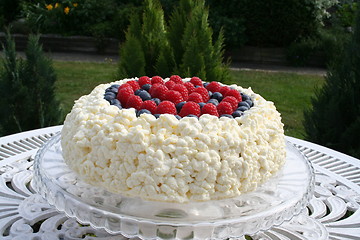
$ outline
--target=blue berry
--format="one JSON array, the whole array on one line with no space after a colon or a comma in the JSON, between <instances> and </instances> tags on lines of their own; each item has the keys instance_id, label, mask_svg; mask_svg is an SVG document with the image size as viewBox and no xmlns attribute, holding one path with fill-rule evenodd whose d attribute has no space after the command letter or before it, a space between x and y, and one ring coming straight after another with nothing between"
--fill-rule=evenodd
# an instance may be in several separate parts
<instances>
[{"instance_id":1,"label":"blue berry","mask_svg":"<svg viewBox=\"0 0 360 240\"><path fill-rule=\"evenodd\" d=\"M139 95L140 93L141 92L146 90L141 89L137 89L134 93L135 95Z\"/></svg>"},{"instance_id":2,"label":"blue berry","mask_svg":"<svg viewBox=\"0 0 360 240\"><path fill-rule=\"evenodd\" d=\"M112 92L116 94L118 93L118 88L121 86L117 84L113 84L115 85L112 85L105 90L105 93L110 92Z\"/></svg>"},{"instance_id":3,"label":"blue berry","mask_svg":"<svg viewBox=\"0 0 360 240\"><path fill-rule=\"evenodd\" d=\"M120 105L121 107L121 104L119 100L117 99L112 99L110 102L111 105Z\"/></svg>"},{"instance_id":4,"label":"blue berry","mask_svg":"<svg viewBox=\"0 0 360 240\"><path fill-rule=\"evenodd\" d=\"M201 107L199 108L201 108L207 104L203 102L201 102L197 104Z\"/></svg>"},{"instance_id":5,"label":"blue berry","mask_svg":"<svg viewBox=\"0 0 360 240\"><path fill-rule=\"evenodd\" d=\"M236 111L233 112L232 115L234 118L239 117L240 117L245 114L241 111L236 110Z\"/></svg>"},{"instance_id":6,"label":"blue berry","mask_svg":"<svg viewBox=\"0 0 360 240\"><path fill-rule=\"evenodd\" d=\"M220 116L221 119L221 117L234 118L232 115L228 114L224 114Z\"/></svg>"},{"instance_id":7,"label":"blue berry","mask_svg":"<svg viewBox=\"0 0 360 240\"><path fill-rule=\"evenodd\" d=\"M142 114L151 114L151 112L149 110L145 109L140 109L140 110L136 112L136 116L138 117Z\"/></svg>"},{"instance_id":8,"label":"blue berry","mask_svg":"<svg viewBox=\"0 0 360 240\"><path fill-rule=\"evenodd\" d=\"M248 110L248 108L244 106L241 106L237 108L237 110L243 112L247 110Z\"/></svg>"},{"instance_id":9,"label":"blue berry","mask_svg":"<svg viewBox=\"0 0 360 240\"><path fill-rule=\"evenodd\" d=\"M243 93L241 93L242 101L250 100L250 97L247 95Z\"/></svg>"},{"instance_id":10,"label":"blue berry","mask_svg":"<svg viewBox=\"0 0 360 240\"><path fill-rule=\"evenodd\" d=\"M137 95L144 101L149 100L151 99L151 95L146 91L145 90L141 90L139 94Z\"/></svg>"},{"instance_id":11,"label":"blue berry","mask_svg":"<svg viewBox=\"0 0 360 240\"><path fill-rule=\"evenodd\" d=\"M193 117L198 118L196 115L190 114L184 117Z\"/></svg>"},{"instance_id":12,"label":"blue berry","mask_svg":"<svg viewBox=\"0 0 360 240\"><path fill-rule=\"evenodd\" d=\"M161 101L159 100L161 99L155 98L150 99L153 101L158 105L159 105Z\"/></svg>"},{"instance_id":13,"label":"blue berry","mask_svg":"<svg viewBox=\"0 0 360 240\"><path fill-rule=\"evenodd\" d=\"M110 102L111 100L116 98L116 94L113 92L106 92L104 96L104 99Z\"/></svg>"},{"instance_id":14,"label":"blue berry","mask_svg":"<svg viewBox=\"0 0 360 240\"><path fill-rule=\"evenodd\" d=\"M215 105L216 107L219 103L219 101L218 100L213 98L214 99L211 99L207 102L210 103L211 103Z\"/></svg>"},{"instance_id":15,"label":"blue berry","mask_svg":"<svg viewBox=\"0 0 360 240\"><path fill-rule=\"evenodd\" d=\"M178 114L180 112L183 106L186 102L181 102L177 104L176 103L176 107Z\"/></svg>"},{"instance_id":16,"label":"blue berry","mask_svg":"<svg viewBox=\"0 0 360 240\"><path fill-rule=\"evenodd\" d=\"M243 101L238 103L238 107L239 107L243 106L248 108L249 110L250 108L250 106L248 102Z\"/></svg>"},{"instance_id":17,"label":"blue berry","mask_svg":"<svg viewBox=\"0 0 360 240\"><path fill-rule=\"evenodd\" d=\"M182 118L178 115L175 115L175 117L179 120Z\"/></svg>"},{"instance_id":18,"label":"blue berry","mask_svg":"<svg viewBox=\"0 0 360 240\"><path fill-rule=\"evenodd\" d=\"M161 114L155 114L153 115L157 118L159 118Z\"/></svg>"},{"instance_id":19,"label":"blue berry","mask_svg":"<svg viewBox=\"0 0 360 240\"><path fill-rule=\"evenodd\" d=\"M214 92L211 97L211 99L215 99L219 102L221 102L223 98L223 95L219 92Z\"/></svg>"},{"instance_id":20,"label":"blue berry","mask_svg":"<svg viewBox=\"0 0 360 240\"><path fill-rule=\"evenodd\" d=\"M254 105L252 100L249 99L244 101L247 102L251 108L253 105Z\"/></svg>"},{"instance_id":21,"label":"blue berry","mask_svg":"<svg viewBox=\"0 0 360 240\"><path fill-rule=\"evenodd\" d=\"M210 83L208 82L204 82L203 85L206 89L206 86Z\"/></svg>"},{"instance_id":22,"label":"blue berry","mask_svg":"<svg viewBox=\"0 0 360 240\"><path fill-rule=\"evenodd\" d=\"M152 85L150 84L144 84L141 88L146 91L149 91Z\"/></svg>"}]
</instances>

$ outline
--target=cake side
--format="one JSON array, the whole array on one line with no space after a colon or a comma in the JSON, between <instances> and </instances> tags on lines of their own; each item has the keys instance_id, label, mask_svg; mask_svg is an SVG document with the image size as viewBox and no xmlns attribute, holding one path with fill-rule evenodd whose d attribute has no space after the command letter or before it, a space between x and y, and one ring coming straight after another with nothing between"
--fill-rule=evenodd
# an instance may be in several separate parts
<instances>
[{"instance_id":1,"label":"cake side","mask_svg":"<svg viewBox=\"0 0 360 240\"><path fill-rule=\"evenodd\" d=\"M62 138L61 142L65 161L85 182L103 187L112 192L157 201L180 202L213 200L234 197L252 190L278 172L284 163L286 156L283 126L280 115L272 102L266 100L251 90L232 85L231 87L250 96L254 103L253 107L244 112L243 116L234 118L218 117L206 114L197 118L185 117L178 120L174 115L163 114L158 118L150 114L143 114L137 117L134 109L120 109L110 104L104 98L105 89L114 84L122 84L132 79L126 79L113 83L99 85L88 95L84 96L77 100L71 112L67 115L62 132Z\"/></svg>"}]
</instances>

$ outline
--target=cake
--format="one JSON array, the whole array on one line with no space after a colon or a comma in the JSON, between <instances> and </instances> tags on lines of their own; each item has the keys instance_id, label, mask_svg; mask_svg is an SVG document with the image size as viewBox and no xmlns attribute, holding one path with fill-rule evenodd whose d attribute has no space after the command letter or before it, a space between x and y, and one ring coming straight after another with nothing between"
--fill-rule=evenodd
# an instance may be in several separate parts
<instances>
[{"instance_id":1,"label":"cake","mask_svg":"<svg viewBox=\"0 0 360 240\"><path fill-rule=\"evenodd\" d=\"M90 184L102 187L111 192L131 197L139 197L145 200L184 203L191 201L205 201L231 198L253 190L276 174L284 164L286 156L283 126L280 115L272 102L266 100L250 88L246 89L236 85L228 86L217 82L205 83L196 77L183 79L175 74L169 78L163 79L157 76L150 78L145 76L98 85L90 94L83 96L76 101L71 111L66 117L61 134L61 145L65 162L81 179Z\"/></svg>"}]
</instances>

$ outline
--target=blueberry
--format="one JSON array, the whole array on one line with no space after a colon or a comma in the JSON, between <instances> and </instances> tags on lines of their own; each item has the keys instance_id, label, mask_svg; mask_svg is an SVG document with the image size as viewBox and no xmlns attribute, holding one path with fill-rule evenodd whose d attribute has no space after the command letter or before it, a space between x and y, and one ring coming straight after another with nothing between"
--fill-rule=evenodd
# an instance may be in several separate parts
<instances>
[{"instance_id":1,"label":"blueberry","mask_svg":"<svg viewBox=\"0 0 360 240\"><path fill-rule=\"evenodd\" d=\"M198 118L196 115L190 114L184 117L193 117Z\"/></svg>"},{"instance_id":2,"label":"blueberry","mask_svg":"<svg viewBox=\"0 0 360 240\"><path fill-rule=\"evenodd\" d=\"M119 100L117 99L112 99L110 102L111 105L120 105L121 107L121 104Z\"/></svg>"},{"instance_id":3,"label":"blueberry","mask_svg":"<svg viewBox=\"0 0 360 240\"><path fill-rule=\"evenodd\" d=\"M175 117L179 120L182 118L178 115L175 115Z\"/></svg>"},{"instance_id":4,"label":"blueberry","mask_svg":"<svg viewBox=\"0 0 360 240\"><path fill-rule=\"evenodd\" d=\"M201 109L204 105L205 106L206 103L202 102L198 103L198 104L200 107Z\"/></svg>"},{"instance_id":5,"label":"blueberry","mask_svg":"<svg viewBox=\"0 0 360 240\"><path fill-rule=\"evenodd\" d=\"M146 91L149 91L151 87L151 84L144 84L141 88Z\"/></svg>"},{"instance_id":6,"label":"blueberry","mask_svg":"<svg viewBox=\"0 0 360 240\"><path fill-rule=\"evenodd\" d=\"M180 112L183 106L186 102L181 102L177 104L176 105L177 112Z\"/></svg>"},{"instance_id":7,"label":"blueberry","mask_svg":"<svg viewBox=\"0 0 360 240\"><path fill-rule=\"evenodd\" d=\"M161 114L155 114L153 115L157 118L159 118Z\"/></svg>"},{"instance_id":8,"label":"blueberry","mask_svg":"<svg viewBox=\"0 0 360 240\"><path fill-rule=\"evenodd\" d=\"M157 98L153 98L150 100L154 101L158 106L160 104L161 100Z\"/></svg>"},{"instance_id":9,"label":"blueberry","mask_svg":"<svg viewBox=\"0 0 360 240\"><path fill-rule=\"evenodd\" d=\"M243 112L247 110L248 110L248 108L244 106L241 106L237 108L237 110Z\"/></svg>"},{"instance_id":10,"label":"blueberry","mask_svg":"<svg viewBox=\"0 0 360 240\"><path fill-rule=\"evenodd\" d=\"M233 112L232 115L234 118L239 117L240 117L245 114L241 111L236 110L236 111Z\"/></svg>"},{"instance_id":11,"label":"blueberry","mask_svg":"<svg viewBox=\"0 0 360 240\"><path fill-rule=\"evenodd\" d=\"M250 100L250 97L247 95L243 93L241 93L242 101Z\"/></svg>"},{"instance_id":12,"label":"blueberry","mask_svg":"<svg viewBox=\"0 0 360 240\"><path fill-rule=\"evenodd\" d=\"M112 85L104 91L106 92L104 93L111 92L112 92L116 94L118 93L118 88L121 86L119 85L116 84Z\"/></svg>"},{"instance_id":13,"label":"blueberry","mask_svg":"<svg viewBox=\"0 0 360 240\"><path fill-rule=\"evenodd\" d=\"M249 110L250 106L249 103L248 103L244 101L238 103L238 107L239 107L243 106L248 108Z\"/></svg>"},{"instance_id":14,"label":"blueberry","mask_svg":"<svg viewBox=\"0 0 360 240\"><path fill-rule=\"evenodd\" d=\"M220 116L220 118L223 117L233 118L233 116L229 114L224 114Z\"/></svg>"},{"instance_id":15,"label":"blueberry","mask_svg":"<svg viewBox=\"0 0 360 240\"><path fill-rule=\"evenodd\" d=\"M116 94L112 92L108 92L104 95L104 99L110 102L112 100L116 98Z\"/></svg>"},{"instance_id":16,"label":"blueberry","mask_svg":"<svg viewBox=\"0 0 360 240\"><path fill-rule=\"evenodd\" d=\"M204 82L203 85L205 87L206 89L206 87L209 83L208 82Z\"/></svg>"},{"instance_id":17,"label":"blueberry","mask_svg":"<svg viewBox=\"0 0 360 240\"><path fill-rule=\"evenodd\" d=\"M137 110L136 116L138 117L142 114L150 114L152 113L148 110L146 109L142 109L138 111Z\"/></svg>"},{"instance_id":18,"label":"blueberry","mask_svg":"<svg viewBox=\"0 0 360 240\"><path fill-rule=\"evenodd\" d=\"M138 89L133 93L138 96L140 93L141 92L146 90L140 89Z\"/></svg>"},{"instance_id":19,"label":"blueberry","mask_svg":"<svg viewBox=\"0 0 360 240\"><path fill-rule=\"evenodd\" d=\"M115 106L119 108L121 111L122 107L121 104L116 104L112 105Z\"/></svg>"},{"instance_id":20,"label":"blueberry","mask_svg":"<svg viewBox=\"0 0 360 240\"><path fill-rule=\"evenodd\" d=\"M244 101L247 102L250 106L251 107L254 105L252 100L249 99Z\"/></svg>"},{"instance_id":21,"label":"blueberry","mask_svg":"<svg viewBox=\"0 0 360 240\"><path fill-rule=\"evenodd\" d=\"M219 103L220 102L216 99L213 98L209 100L208 103L211 103L215 105L216 107Z\"/></svg>"},{"instance_id":22,"label":"blueberry","mask_svg":"<svg viewBox=\"0 0 360 240\"><path fill-rule=\"evenodd\" d=\"M213 94L211 91L208 91L208 95L210 99L211 99L211 98Z\"/></svg>"},{"instance_id":23,"label":"blueberry","mask_svg":"<svg viewBox=\"0 0 360 240\"><path fill-rule=\"evenodd\" d=\"M219 102L221 102L222 98L223 100L223 95L219 92L214 92L211 97L213 99L215 99Z\"/></svg>"},{"instance_id":24,"label":"blueberry","mask_svg":"<svg viewBox=\"0 0 360 240\"><path fill-rule=\"evenodd\" d=\"M140 95L140 97L143 101L150 100L151 99L151 95L146 91L145 90L141 90L141 91L138 95L139 97Z\"/></svg>"}]
</instances>

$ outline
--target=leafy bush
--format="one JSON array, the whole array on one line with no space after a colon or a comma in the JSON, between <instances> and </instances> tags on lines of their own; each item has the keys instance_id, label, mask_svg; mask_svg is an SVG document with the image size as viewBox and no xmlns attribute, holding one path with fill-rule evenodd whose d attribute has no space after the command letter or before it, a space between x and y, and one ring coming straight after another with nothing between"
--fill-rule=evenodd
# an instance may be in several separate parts
<instances>
[{"instance_id":1,"label":"leafy bush","mask_svg":"<svg viewBox=\"0 0 360 240\"><path fill-rule=\"evenodd\" d=\"M6 42L4 46L4 55L3 68L0 73L0 95L2 96L0 100L0 135L5 135L28 130L59 124L62 116L59 104L54 95L54 85L56 80L56 76L50 59L45 56L39 43L39 36L30 35L26 51L26 60L16 58L15 44L9 33L6 35Z\"/></svg>"},{"instance_id":2,"label":"leafy bush","mask_svg":"<svg viewBox=\"0 0 360 240\"><path fill-rule=\"evenodd\" d=\"M360 159L360 142L358 138L360 131L360 74L359 70L360 62L360 8L357 12L355 31L352 35L351 39L347 44L344 51L337 53L340 55L335 63L328 71L325 84L322 89L318 90L316 94L316 98L312 99L312 104L313 108L305 112L305 119L304 124L307 135L307 139L309 140L354 156Z\"/></svg>"}]
</instances>

